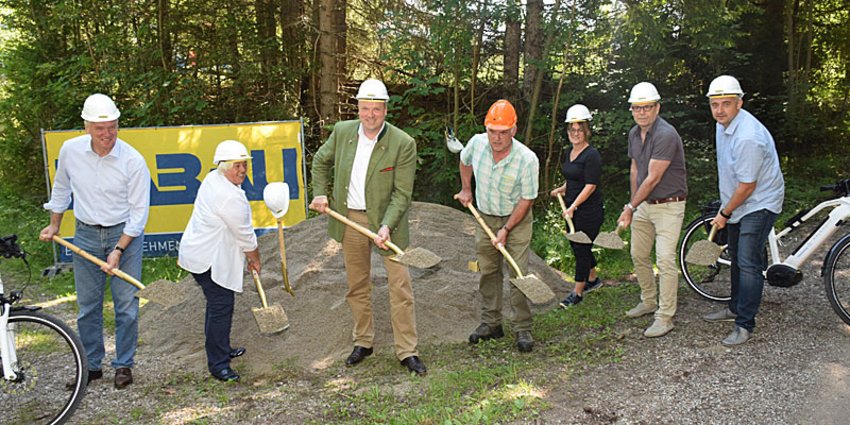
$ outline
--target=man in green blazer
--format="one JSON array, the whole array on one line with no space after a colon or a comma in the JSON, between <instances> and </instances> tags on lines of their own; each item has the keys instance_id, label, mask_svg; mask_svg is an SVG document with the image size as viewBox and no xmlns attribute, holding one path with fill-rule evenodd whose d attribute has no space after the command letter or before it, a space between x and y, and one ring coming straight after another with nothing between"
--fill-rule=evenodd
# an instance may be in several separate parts
<instances>
[{"instance_id":1,"label":"man in green blazer","mask_svg":"<svg viewBox=\"0 0 850 425\"><path fill-rule=\"evenodd\" d=\"M329 208L370 229L378 235L372 240L333 218L329 218L329 236L342 243L349 290L346 297L354 319L353 339L354 347L345 364L352 367L373 353L374 327L371 300L371 242L378 247L387 271L395 352L402 365L419 375L426 374L426 367L418 356L414 301L410 275L407 267L388 258L392 254L384 243L391 240L402 249L406 249L409 243L408 211L411 204L417 154L414 140L402 130L385 121L389 97L385 86L381 81L369 79L363 82L357 94L359 119L336 123L328 139L313 157L311 173L313 184L313 199L308 207L323 213ZM326 191L332 179L333 186L329 197Z\"/></svg>"}]
</instances>

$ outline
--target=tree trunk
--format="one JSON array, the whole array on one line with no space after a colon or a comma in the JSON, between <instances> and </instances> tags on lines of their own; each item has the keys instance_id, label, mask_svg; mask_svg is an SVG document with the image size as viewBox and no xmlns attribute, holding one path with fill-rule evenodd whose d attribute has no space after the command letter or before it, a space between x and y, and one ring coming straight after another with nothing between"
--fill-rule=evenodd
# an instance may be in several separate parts
<instances>
[{"instance_id":1,"label":"tree trunk","mask_svg":"<svg viewBox=\"0 0 850 425\"><path fill-rule=\"evenodd\" d=\"M530 99L534 83L536 72L543 57L543 27L542 23L543 7L543 0L528 0L526 6L526 21L524 58L525 66L522 96L526 99Z\"/></svg>"},{"instance_id":2,"label":"tree trunk","mask_svg":"<svg viewBox=\"0 0 850 425\"><path fill-rule=\"evenodd\" d=\"M319 103L320 125L325 125L334 122L338 119L337 102L339 89L338 85L337 40L335 32L336 13L334 0L320 0L318 13L319 29L319 61L320 65L319 84Z\"/></svg>"},{"instance_id":3,"label":"tree trunk","mask_svg":"<svg viewBox=\"0 0 850 425\"><path fill-rule=\"evenodd\" d=\"M551 187L549 181L551 175L551 163L555 149L554 145L557 133L557 124L560 118L558 112L561 93L569 65L570 54L569 54L572 42L573 30L573 26L572 17L576 16L575 9L576 5L573 2L571 10L571 19L568 25L568 34L564 45L562 70L553 102L546 156L543 173L544 182L542 187L547 190Z\"/></svg>"},{"instance_id":4,"label":"tree trunk","mask_svg":"<svg viewBox=\"0 0 850 425\"><path fill-rule=\"evenodd\" d=\"M336 55L337 65L337 81L339 87L343 87L347 80L347 0L337 0L334 12L335 18L335 32L337 43Z\"/></svg>"},{"instance_id":5,"label":"tree trunk","mask_svg":"<svg viewBox=\"0 0 850 425\"><path fill-rule=\"evenodd\" d=\"M284 103L287 115L291 117L296 117L302 114L303 109L301 105L306 104L308 99L306 95L309 91L310 84L310 64L307 59L307 54L312 46L307 43L307 34L315 34L304 24L305 10L303 0L282 0L280 9L281 13L280 19L281 29L282 60L285 80L283 89Z\"/></svg>"},{"instance_id":6,"label":"tree trunk","mask_svg":"<svg viewBox=\"0 0 850 425\"><path fill-rule=\"evenodd\" d=\"M258 38L260 50L260 70L261 74L260 83L263 94L267 96L276 92L275 87L276 80L274 73L277 63L279 54L276 33L276 9L272 0L256 0L255 5Z\"/></svg>"},{"instance_id":7,"label":"tree trunk","mask_svg":"<svg viewBox=\"0 0 850 425\"><path fill-rule=\"evenodd\" d=\"M469 111L474 113L475 109L475 95L477 79L478 69L480 65L481 47L483 40L483 35L485 23L485 19L482 15L482 11L487 10L488 6L489 0L485 0L479 4L476 15L479 21L479 24L476 30L474 43L473 46L473 54L471 67L470 84L470 94ZM456 121L454 124L455 128L458 127Z\"/></svg>"},{"instance_id":8,"label":"tree trunk","mask_svg":"<svg viewBox=\"0 0 850 425\"><path fill-rule=\"evenodd\" d=\"M506 89L507 97L516 104L517 87L519 75L519 66L521 35L521 21L520 6L518 0L512 0L508 6L505 20L504 63L503 78Z\"/></svg>"},{"instance_id":9,"label":"tree trunk","mask_svg":"<svg viewBox=\"0 0 850 425\"><path fill-rule=\"evenodd\" d=\"M166 0L158 0L157 7L158 17L157 21L159 47L162 66L165 71L171 71L172 67L172 44L169 25L169 2Z\"/></svg>"},{"instance_id":10,"label":"tree trunk","mask_svg":"<svg viewBox=\"0 0 850 425\"><path fill-rule=\"evenodd\" d=\"M542 58L548 57L549 49L555 34L554 27L546 37L542 47L541 58L541 66L534 66L533 79L533 85L527 121L526 130L525 144L531 147L533 140L533 124L537 108L539 102L543 79L547 69L542 64ZM561 0L557 0L554 4L551 21L551 25L555 25L558 21L559 10L561 4Z\"/></svg>"}]
</instances>

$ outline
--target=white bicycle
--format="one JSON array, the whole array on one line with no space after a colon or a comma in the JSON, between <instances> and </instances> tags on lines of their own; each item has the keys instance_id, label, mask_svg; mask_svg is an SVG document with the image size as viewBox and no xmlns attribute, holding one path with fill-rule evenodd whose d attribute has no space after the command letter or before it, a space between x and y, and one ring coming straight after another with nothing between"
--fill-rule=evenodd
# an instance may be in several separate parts
<instances>
[{"instance_id":1,"label":"white bicycle","mask_svg":"<svg viewBox=\"0 0 850 425\"><path fill-rule=\"evenodd\" d=\"M12 424L62 424L68 420L84 397L88 375L86 355L81 343L75 332L60 319L38 311L40 307L13 305L22 298L22 290L11 291L7 294L0 278L0 362L2 369L0 380L0 422ZM25 259L25 254L16 242L15 235L0 238L0 257Z\"/></svg>"},{"instance_id":2,"label":"white bicycle","mask_svg":"<svg viewBox=\"0 0 850 425\"><path fill-rule=\"evenodd\" d=\"M820 187L822 191L834 191L835 197L819 204L811 209L802 211L786 222L784 229L778 233L773 229L769 235L766 252L770 254L770 265L766 272L766 280L771 286L789 287L799 283L803 277L798 268L803 264L843 226L850 223L850 178L833 184ZM833 309L846 324L850 325L850 232L833 244L826 255L821 272L827 297ZM680 267L687 284L700 295L713 301L728 301L731 297L730 267L731 262L725 248L716 264L703 266L680 261ZM711 227L710 221L715 217L721 202L716 201L703 208L703 214L687 226L679 250L680 259L684 259L695 242L706 239ZM782 239L816 214L826 209L831 209L827 217L804 240L784 261L778 252ZM727 235L724 228L715 235L715 242L725 247Z\"/></svg>"}]
</instances>

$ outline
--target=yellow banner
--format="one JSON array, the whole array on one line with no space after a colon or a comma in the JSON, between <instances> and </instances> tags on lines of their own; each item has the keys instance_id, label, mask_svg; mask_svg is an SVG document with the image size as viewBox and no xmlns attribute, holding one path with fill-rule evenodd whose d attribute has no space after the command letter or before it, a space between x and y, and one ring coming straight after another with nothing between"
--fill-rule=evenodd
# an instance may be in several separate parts
<instances>
[{"instance_id":1,"label":"yellow banner","mask_svg":"<svg viewBox=\"0 0 850 425\"><path fill-rule=\"evenodd\" d=\"M263 202L263 190L268 183L285 181L290 189L290 202L288 212L283 218L284 225L290 226L306 219L305 184L302 127L300 121L146 128L121 128L118 137L134 147L145 159L151 173L151 208L145 231L145 256L176 255L179 240L191 215L197 191L207 173L216 168L212 161L216 146L222 141L230 139L239 141L247 147L253 158L248 164L248 177L242 185L253 211L253 225L259 235L276 229L276 221ZM43 131L44 153L48 167L48 178L52 188L60 147L67 140L85 133L81 130L71 131ZM74 211L70 209L65 213L60 231L63 236L70 239L74 233ZM60 261L69 261L70 253L63 249Z\"/></svg>"}]
</instances>

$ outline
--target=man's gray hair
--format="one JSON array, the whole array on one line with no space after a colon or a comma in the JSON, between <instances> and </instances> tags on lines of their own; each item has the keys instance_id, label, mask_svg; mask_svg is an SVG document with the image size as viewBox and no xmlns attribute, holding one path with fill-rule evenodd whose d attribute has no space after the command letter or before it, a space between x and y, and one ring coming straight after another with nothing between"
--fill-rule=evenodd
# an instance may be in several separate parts
<instances>
[{"instance_id":1,"label":"man's gray hair","mask_svg":"<svg viewBox=\"0 0 850 425\"><path fill-rule=\"evenodd\" d=\"M235 161L220 161L218 165L218 170L222 172L225 172L233 168Z\"/></svg>"}]
</instances>

